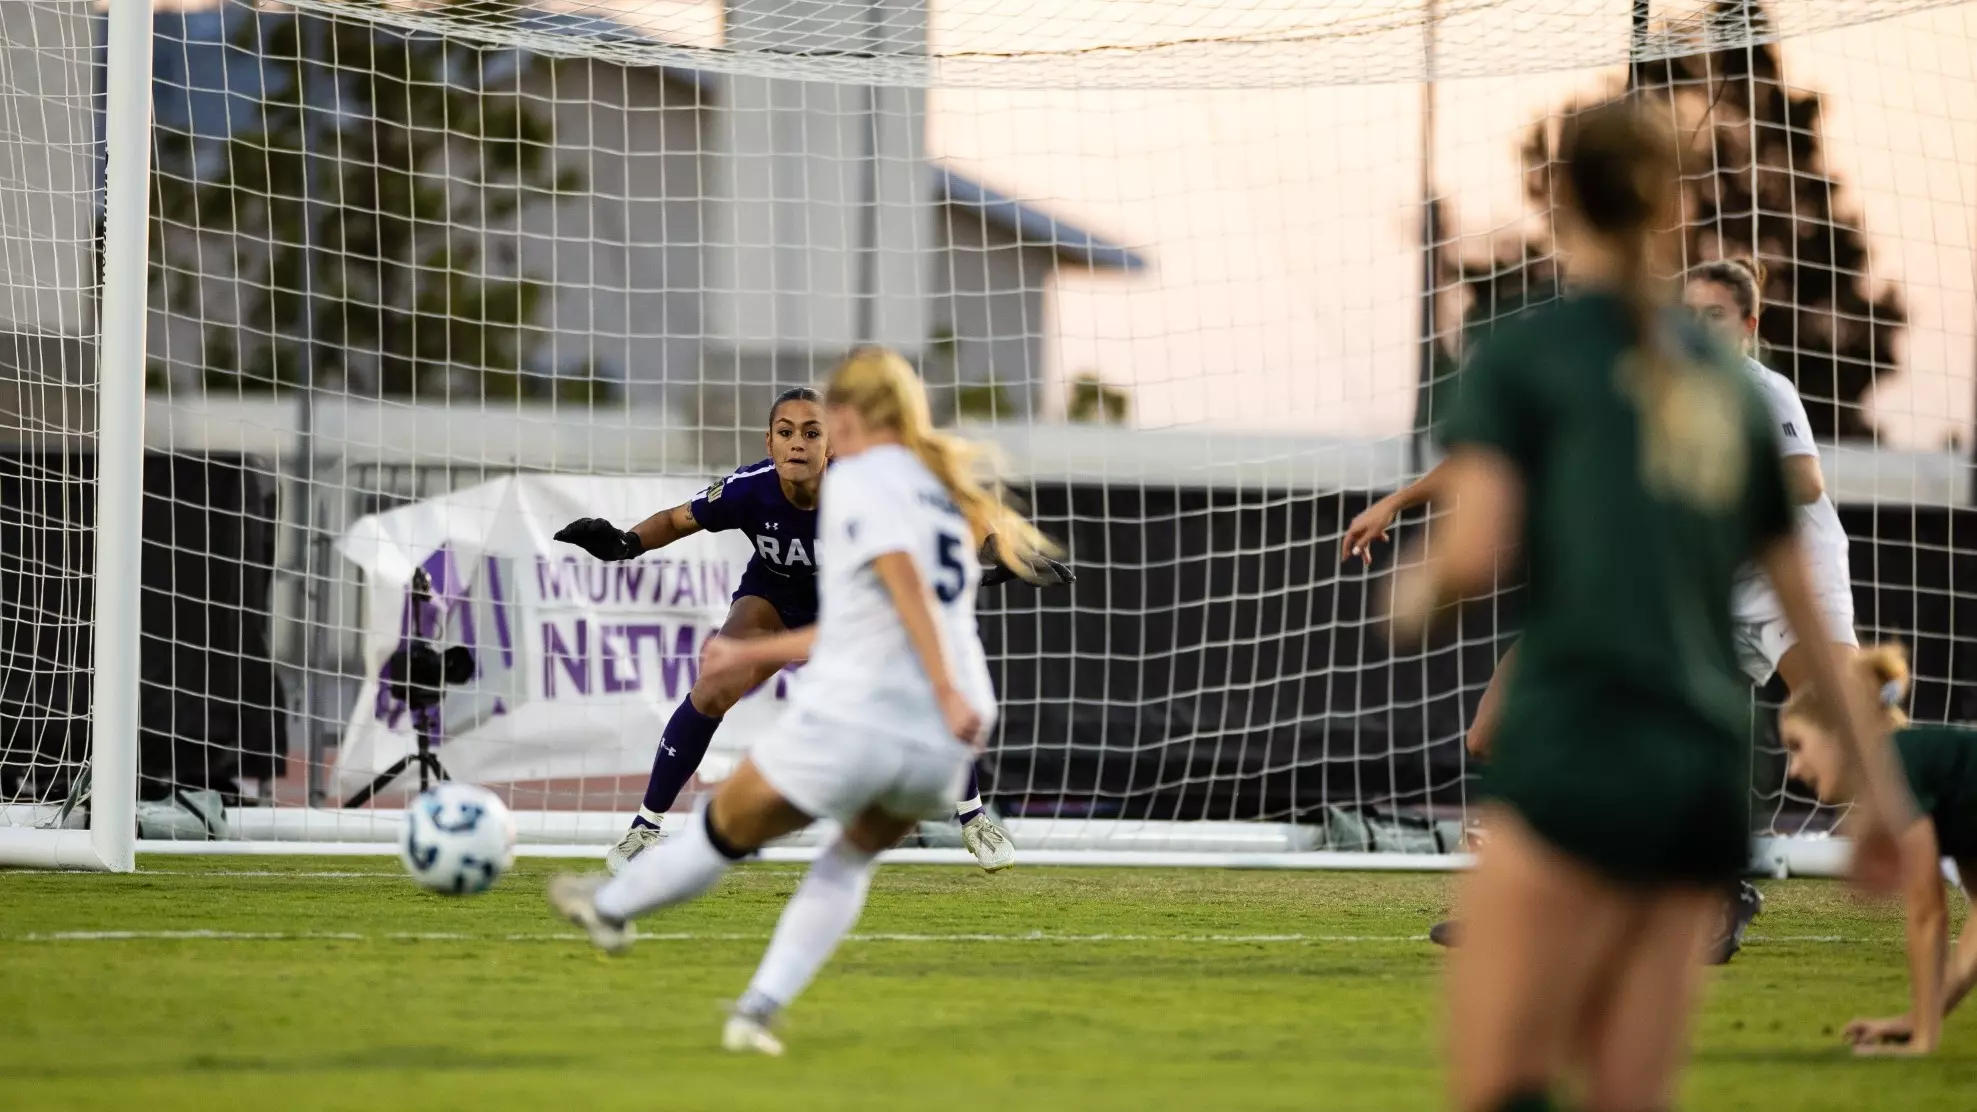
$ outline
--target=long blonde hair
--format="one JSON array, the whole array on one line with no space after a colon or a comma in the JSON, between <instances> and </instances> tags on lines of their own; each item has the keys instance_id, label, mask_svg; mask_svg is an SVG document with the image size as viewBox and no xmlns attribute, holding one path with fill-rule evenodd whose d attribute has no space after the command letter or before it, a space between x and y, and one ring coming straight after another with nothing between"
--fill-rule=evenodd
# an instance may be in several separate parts
<instances>
[{"instance_id":1,"label":"long blonde hair","mask_svg":"<svg viewBox=\"0 0 1977 1112\"><path fill-rule=\"evenodd\" d=\"M1032 556L1057 551L1056 546L1020 513L1005 504L1000 483L992 479L986 484L978 477L978 470L992 470L990 453L981 445L935 429L924 387L909 363L899 354L882 346L856 348L832 373L824 395L826 406L845 405L856 411L868 427L890 431L937 478L968 521L977 547L993 535L998 559L1012 571L1028 576Z\"/></svg>"},{"instance_id":2,"label":"long blonde hair","mask_svg":"<svg viewBox=\"0 0 1977 1112\"><path fill-rule=\"evenodd\" d=\"M1862 693L1883 711L1886 727L1893 729L1906 725L1908 719L1902 708L1909 690L1911 674L1905 647L1898 643L1881 643L1862 648L1847 665L1847 681L1856 684ZM1779 711L1780 721L1804 717L1830 731L1835 725L1810 691L1794 691Z\"/></svg>"}]
</instances>

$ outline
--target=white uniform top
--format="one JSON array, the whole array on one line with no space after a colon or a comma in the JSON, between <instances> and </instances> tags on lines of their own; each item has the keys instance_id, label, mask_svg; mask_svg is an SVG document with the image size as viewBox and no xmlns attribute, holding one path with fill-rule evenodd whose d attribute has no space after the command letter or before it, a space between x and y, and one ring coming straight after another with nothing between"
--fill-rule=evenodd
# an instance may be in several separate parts
<instances>
[{"instance_id":1,"label":"white uniform top","mask_svg":"<svg viewBox=\"0 0 1977 1112\"><path fill-rule=\"evenodd\" d=\"M1798 507L1798 529L1810 567L1813 593L1834 625L1843 627L1832 632L1851 635L1852 615L1848 540L1830 497L1823 496ZM1807 413L1791 380L1748 357L1745 363L1769 409L1784 458L1819 454L1810 437ZM1783 616L1776 594L1762 572L1752 564L1743 568L1733 589L1732 612L1738 622L1754 624L1778 620Z\"/></svg>"},{"instance_id":2,"label":"white uniform top","mask_svg":"<svg viewBox=\"0 0 1977 1112\"><path fill-rule=\"evenodd\" d=\"M996 708L993 686L978 633L974 603L981 572L969 526L940 482L910 451L886 444L831 464L820 492L817 555L819 614L815 644L792 694L792 709L906 739L950 742L931 686L881 580L871 566L877 556L906 552L936 601L935 614L954 683L984 719L992 721Z\"/></svg>"}]
</instances>

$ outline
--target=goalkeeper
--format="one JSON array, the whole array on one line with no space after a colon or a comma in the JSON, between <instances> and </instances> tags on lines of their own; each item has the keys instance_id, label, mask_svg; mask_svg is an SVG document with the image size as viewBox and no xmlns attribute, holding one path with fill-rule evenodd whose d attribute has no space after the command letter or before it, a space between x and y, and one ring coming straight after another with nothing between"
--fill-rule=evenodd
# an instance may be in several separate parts
<instances>
[{"instance_id":1,"label":"goalkeeper","mask_svg":"<svg viewBox=\"0 0 1977 1112\"><path fill-rule=\"evenodd\" d=\"M719 634L739 638L763 637L815 624L817 613L815 570L817 501L829 455L820 396L808 387L785 390L772 405L766 439L769 457L717 481L690 501L655 514L628 531L600 518L582 518L562 528L554 539L575 545L601 560L628 560L698 532L743 531L755 547ZM699 677L663 731L641 806L629 829L606 855L611 873L662 839L661 820L700 765L726 712L777 673L777 667L764 667ZM1014 863L1014 846L981 802L977 775L971 772L957 809L964 844L985 870L994 871ZM1027 580L1040 587L1073 582L1069 567L1041 557ZM992 557L992 539L982 554L984 586L1018 579Z\"/></svg>"}]
</instances>

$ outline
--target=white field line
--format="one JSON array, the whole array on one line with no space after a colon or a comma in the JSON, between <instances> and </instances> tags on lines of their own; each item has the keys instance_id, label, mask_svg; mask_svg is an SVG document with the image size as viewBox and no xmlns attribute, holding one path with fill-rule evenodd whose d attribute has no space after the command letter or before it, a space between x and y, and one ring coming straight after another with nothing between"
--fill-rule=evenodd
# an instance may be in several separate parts
<instances>
[{"instance_id":1,"label":"white field line","mask_svg":"<svg viewBox=\"0 0 1977 1112\"><path fill-rule=\"evenodd\" d=\"M325 941L544 942L581 941L585 936L570 932L476 934L456 932L391 932L176 930L38 931L0 936L0 941L20 943L151 941L213 941L230 942ZM1427 941L1427 935L1222 934L1057 934L1031 932L1023 933L854 933L846 941L867 943L991 943L1100 944L1167 943L1198 944L1302 945L1419 943ZM654 942L767 942L767 933L668 932L638 935L639 940ZM1891 943L1899 939L1824 935L1769 936L1751 935L1748 942L1835 944Z\"/></svg>"},{"instance_id":2,"label":"white field line","mask_svg":"<svg viewBox=\"0 0 1977 1112\"><path fill-rule=\"evenodd\" d=\"M315 879L377 879L404 878L404 871L306 871L284 870L165 870L140 868L131 874L140 877L171 876L246 878L272 878L289 877ZM102 877L102 873L86 873L23 868L19 869L0 869L0 875L68 875Z\"/></svg>"}]
</instances>

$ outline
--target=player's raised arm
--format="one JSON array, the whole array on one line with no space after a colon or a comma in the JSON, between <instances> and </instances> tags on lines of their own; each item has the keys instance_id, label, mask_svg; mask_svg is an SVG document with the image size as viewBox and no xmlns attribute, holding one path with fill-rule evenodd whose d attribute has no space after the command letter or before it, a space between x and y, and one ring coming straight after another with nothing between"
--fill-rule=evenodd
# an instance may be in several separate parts
<instances>
[{"instance_id":1,"label":"player's raised arm","mask_svg":"<svg viewBox=\"0 0 1977 1112\"><path fill-rule=\"evenodd\" d=\"M578 546L597 559L609 561L629 560L647 551L656 550L701 530L689 502L655 513L630 530L620 530L603 518L580 518L559 530L552 539Z\"/></svg>"}]
</instances>

